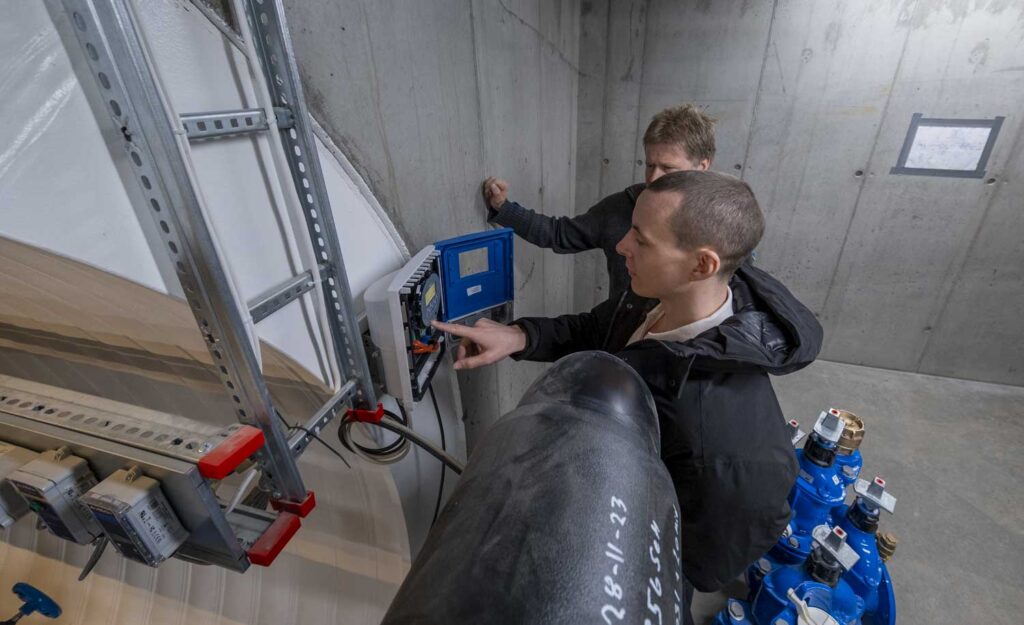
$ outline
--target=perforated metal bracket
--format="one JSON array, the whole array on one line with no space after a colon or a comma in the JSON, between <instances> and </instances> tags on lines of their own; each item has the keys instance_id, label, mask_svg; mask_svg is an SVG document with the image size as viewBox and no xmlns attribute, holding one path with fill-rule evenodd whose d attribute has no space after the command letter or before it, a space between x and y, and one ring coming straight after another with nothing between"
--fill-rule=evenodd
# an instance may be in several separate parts
<instances>
[{"instance_id":1,"label":"perforated metal bracket","mask_svg":"<svg viewBox=\"0 0 1024 625\"><path fill-rule=\"evenodd\" d=\"M270 126L263 109L242 109L244 110L182 114L181 120L189 140L196 141L206 139L216 139L247 134L269 130ZM274 110L276 124L279 129L292 127L294 123L294 116L289 109L277 106Z\"/></svg>"},{"instance_id":2,"label":"perforated metal bracket","mask_svg":"<svg viewBox=\"0 0 1024 625\"><path fill-rule=\"evenodd\" d=\"M124 143L146 203L146 207L156 223L189 304L222 381L235 406L238 421L261 428L266 438L265 448L257 455L266 482L271 486L275 497L297 501L306 495L305 488L273 406L255 352L204 215L203 201L196 185L187 152L188 140L177 132L179 122L152 71L148 53L129 0L62 0L112 119L122 131Z\"/></svg>"},{"instance_id":3,"label":"perforated metal bracket","mask_svg":"<svg viewBox=\"0 0 1024 625\"><path fill-rule=\"evenodd\" d=\"M126 416L116 402L95 398L97 402L78 400L78 411L61 417L63 409L47 414L47 410L67 407L67 396L77 394L51 387L51 392L35 394L47 396L39 411L34 409L39 403L28 406L7 403L12 397L0 404L0 436L9 443L37 452L66 448L68 453L85 460L96 477L102 480L129 466L138 467L144 475L160 482L162 491L190 535L175 555L189 561L216 565L239 571L247 570L248 564L233 525L225 517L222 506L213 490L213 483L201 476L194 450L185 450L183 444L173 445L170 438L156 443L157 436L175 432L167 429L167 419L187 421L176 415L163 415L163 420L153 411L138 410L139 421L148 421L145 431L133 436L120 436L112 429ZM96 422L79 427L90 418L97 418ZM255 530L261 531L270 523L264 523ZM78 415L84 417L76 421L71 420ZM143 439L144 432L153 432ZM193 423L201 429L203 424Z\"/></svg>"},{"instance_id":4,"label":"perforated metal bracket","mask_svg":"<svg viewBox=\"0 0 1024 625\"><path fill-rule=\"evenodd\" d=\"M320 265L322 297L328 306L327 316L333 343L343 380L355 380L353 402L364 408L376 405L376 396L353 307L353 301L314 138L281 0L244 0L245 9L243 38L248 30L260 60L259 66L274 107L282 107L292 111L295 123L291 128L278 124L289 168L316 258ZM242 16L236 16L236 21L243 22Z\"/></svg>"},{"instance_id":5,"label":"perforated metal bracket","mask_svg":"<svg viewBox=\"0 0 1024 625\"><path fill-rule=\"evenodd\" d=\"M269 125L263 111L259 109L249 109L245 110L185 114L180 117L189 140L195 140L219 138L268 130Z\"/></svg>"},{"instance_id":6,"label":"perforated metal bracket","mask_svg":"<svg viewBox=\"0 0 1024 625\"><path fill-rule=\"evenodd\" d=\"M357 387L356 381L350 380L343 385L341 389L316 412L306 423L296 429L289 442L289 446L296 456L300 455L310 443L314 436L318 436L330 421L340 412L342 408L351 403Z\"/></svg>"},{"instance_id":7,"label":"perforated metal bracket","mask_svg":"<svg viewBox=\"0 0 1024 625\"><path fill-rule=\"evenodd\" d=\"M42 423L50 423L72 431L117 442L188 462L197 462L208 452L234 433L240 424L221 428L176 416L172 422L144 417L148 414L158 414L152 411L135 410L134 415L117 402L91 402L87 396L0 374L0 411Z\"/></svg>"},{"instance_id":8,"label":"perforated metal bracket","mask_svg":"<svg viewBox=\"0 0 1024 625\"><path fill-rule=\"evenodd\" d=\"M249 309L254 323L258 323L286 305L297 299L303 294L314 288L316 284L311 271L308 270L275 286L254 298L249 303Z\"/></svg>"}]
</instances>

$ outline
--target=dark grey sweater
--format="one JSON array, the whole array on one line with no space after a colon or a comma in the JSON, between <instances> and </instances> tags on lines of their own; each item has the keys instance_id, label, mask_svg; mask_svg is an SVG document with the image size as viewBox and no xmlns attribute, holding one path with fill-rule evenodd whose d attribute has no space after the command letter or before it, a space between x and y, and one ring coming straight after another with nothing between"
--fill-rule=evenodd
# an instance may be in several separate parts
<instances>
[{"instance_id":1,"label":"dark grey sweater","mask_svg":"<svg viewBox=\"0 0 1024 625\"><path fill-rule=\"evenodd\" d=\"M575 253L595 249L602 249L606 257L610 293L617 293L628 288L630 281L623 257L616 253L615 246L623 238L630 228L632 215L636 200L645 185L640 183L606 197L589 209L586 213L572 217L555 217L539 214L512 201L506 201L499 210L489 209L489 221L513 229L518 236L539 247L552 249L559 254Z\"/></svg>"}]
</instances>

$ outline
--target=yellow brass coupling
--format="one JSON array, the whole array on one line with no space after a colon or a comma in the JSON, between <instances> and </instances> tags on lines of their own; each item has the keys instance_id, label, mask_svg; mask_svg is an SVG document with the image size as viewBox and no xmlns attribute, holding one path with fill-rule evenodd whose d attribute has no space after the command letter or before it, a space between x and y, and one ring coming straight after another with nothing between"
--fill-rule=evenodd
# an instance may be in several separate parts
<instances>
[{"instance_id":1,"label":"yellow brass coupling","mask_svg":"<svg viewBox=\"0 0 1024 625\"><path fill-rule=\"evenodd\" d=\"M843 410L839 410L839 416L843 423L843 430L837 445L837 455L850 455L859 448L864 436L865 430L863 421L855 414L849 411Z\"/></svg>"},{"instance_id":2,"label":"yellow brass coupling","mask_svg":"<svg viewBox=\"0 0 1024 625\"><path fill-rule=\"evenodd\" d=\"M879 555L883 562L887 562L894 554L898 543L898 541L895 535L891 533L880 533L876 535L876 542Z\"/></svg>"}]
</instances>

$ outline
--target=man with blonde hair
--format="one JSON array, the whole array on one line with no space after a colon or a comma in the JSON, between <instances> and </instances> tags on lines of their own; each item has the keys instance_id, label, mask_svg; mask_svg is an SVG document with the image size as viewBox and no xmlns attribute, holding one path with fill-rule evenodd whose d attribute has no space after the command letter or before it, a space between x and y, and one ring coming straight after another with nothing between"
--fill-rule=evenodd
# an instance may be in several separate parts
<instances>
[{"instance_id":1,"label":"man with blonde hair","mask_svg":"<svg viewBox=\"0 0 1024 625\"><path fill-rule=\"evenodd\" d=\"M488 220L494 223L511 228L523 239L540 247L553 249L556 253L565 254L600 248L606 256L610 293L618 293L629 286L629 276L623 259L614 248L630 228L633 210L639 195L647 185L669 172L708 169L713 161L715 150L714 119L691 104L661 110L653 117L643 137L646 169L644 183L636 184L603 199L584 213L571 218L545 216L508 200L509 184L504 180L491 176L483 182L483 193L488 206Z\"/></svg>"}]
</instances>

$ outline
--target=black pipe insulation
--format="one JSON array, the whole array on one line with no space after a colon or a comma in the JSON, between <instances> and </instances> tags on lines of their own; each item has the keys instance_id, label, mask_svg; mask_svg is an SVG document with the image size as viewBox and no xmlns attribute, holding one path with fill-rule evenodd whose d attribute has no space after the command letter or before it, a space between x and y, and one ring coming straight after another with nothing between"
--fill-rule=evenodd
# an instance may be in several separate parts
<instances>
[{"instance_id":1,"label":"black pipe insulation","mask_svg":"<svg viewBox=\"0 0 1024 625\"><path fill-rule=\"evenodd\" d=\"M584 352L562 358L527 390L517 408L497 421L475 447L459 483L438 518L381 625L418 624L536 624L547 623L668 624L681 622L686 607L682 593L678 504L670 477L660 459L659 428L654 401L640 375L618 358L602 352Z\"/></svg>"}]
</instances>

